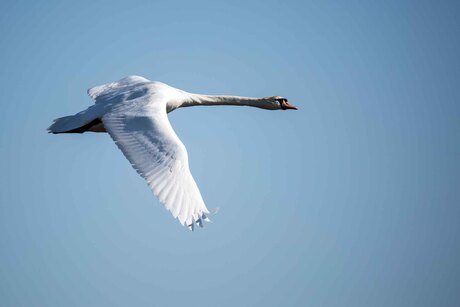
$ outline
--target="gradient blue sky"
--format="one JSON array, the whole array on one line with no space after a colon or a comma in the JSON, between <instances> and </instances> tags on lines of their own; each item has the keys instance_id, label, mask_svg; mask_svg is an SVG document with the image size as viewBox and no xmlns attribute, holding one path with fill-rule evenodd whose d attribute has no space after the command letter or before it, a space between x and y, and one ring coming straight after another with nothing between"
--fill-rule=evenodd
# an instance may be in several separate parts
<instances>
[{"instance_id":1,"label":"gradient blue sky","mask_svg":"<svg viewBox=\"0 0 460 307\"><path fill-rule=\"evenodd\" d=\"M460 32L459 5L454 1L186 1L182 2L164 1L1 1L0 6L0 104L0 306L459 306L460 302L460 134ZM256 109L229 107L188 108L170 113L170 120L189 151L191 169L209 208L221 208L210 227L192 233L181 227L163 208L106 134L50 135L44 131L54 118L78 112L92 103L85 89L133 74L145 76L191 92L256 96L283 95L300 108L297 112L273 112Z\"/></svg>"}]
</instances>

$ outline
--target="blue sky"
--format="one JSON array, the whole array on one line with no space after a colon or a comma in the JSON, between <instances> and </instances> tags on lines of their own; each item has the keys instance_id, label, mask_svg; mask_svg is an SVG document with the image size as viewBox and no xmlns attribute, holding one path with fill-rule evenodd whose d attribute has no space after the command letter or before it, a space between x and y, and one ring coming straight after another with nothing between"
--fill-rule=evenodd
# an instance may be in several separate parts
<instances>
[{"instance_id":1,"label":"blue sky","mask_svg":"<svg viewBox=\"0 0 460 307\"><path fill-rule=\"evenodd\" d=\"M1 106L0 121L0 306L458 306L460 301L459 116L460 53L458 7L454 1L388 1L382 2L334 1L145 1L69 2L2 1L0 5ZM85 89L135 74L164 82L188 92L253 96L281 95L300 108L296 113L232 107L187 108L170 113L170 121L189 151L191 169L209 208L221 208L208 228L191 233L170 217L106 134L48 135L45 130L54 118L78 112L92 103Z\"/></svg>"}]
</instances>

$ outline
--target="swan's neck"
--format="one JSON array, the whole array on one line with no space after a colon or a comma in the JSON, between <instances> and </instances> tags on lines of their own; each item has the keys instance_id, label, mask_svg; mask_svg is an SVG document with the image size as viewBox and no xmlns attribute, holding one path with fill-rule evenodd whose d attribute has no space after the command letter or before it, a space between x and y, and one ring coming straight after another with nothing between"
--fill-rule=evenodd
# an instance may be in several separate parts
<instances>
[{"instance_id":1,"label":"swan's neck","mask_svg":"<svg viewBox=\"0 0 460 307\"><path fill-rule=\"evenodd\" d=\"M204 95L196 94L190 94L189 98L180 106L182 107L206 105L225 105L244 106L248 106L261 108L271 110L275 110L276 108L274 104L272 103L268 97L260 98L233 96Z\"/></svg>"}]
</instances>

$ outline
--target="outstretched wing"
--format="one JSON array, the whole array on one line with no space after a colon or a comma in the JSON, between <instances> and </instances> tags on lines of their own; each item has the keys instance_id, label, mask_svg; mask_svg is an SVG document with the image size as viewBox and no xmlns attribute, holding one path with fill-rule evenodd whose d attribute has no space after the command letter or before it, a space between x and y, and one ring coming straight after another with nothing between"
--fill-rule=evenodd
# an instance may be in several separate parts
<instances>
[{"instance_id":1,"label":"outstretched wing","mask_svg":"<svg viewBox=\"0 0 460 307\"><path fill-rule=\"evenodd\" d=\"M148 98L150 102L139 108L114 110L104 115L102 120L106 130L136 170L147 182L154 193L175 218L179 218L180 224L187 225L192 231L195 223L202 228L203 220L207 220L206 214L209 212L204 203L202 197L189 169L187 150L172 128L167 116L165 103L154 100L161 100L161 96L153 95Z\"/></svg>"},{"instance_id":2,"label":"outstretched wing","mask_svg":"<svg viewBox=\"0 0 460 307\"><path fill-rule=\"evenodd\" d=\"M114 96L118 95L121 91L126 90L130 91L133 88L137 86L151 82L151 81L143 77L139 76L129 76L124 78L117 81L97 86L88 89L87 92L90 97L94 99L96 103L100 102L100 98L104 96L110 95ZM103 101L105 99L101 99Z\"/></svg>"}]
</instances>

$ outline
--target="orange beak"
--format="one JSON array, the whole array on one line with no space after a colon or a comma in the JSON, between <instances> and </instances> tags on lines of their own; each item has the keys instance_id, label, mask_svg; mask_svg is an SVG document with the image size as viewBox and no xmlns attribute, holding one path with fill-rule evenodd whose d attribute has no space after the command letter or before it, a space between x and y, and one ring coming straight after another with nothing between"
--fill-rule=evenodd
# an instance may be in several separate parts
<instances>
[{"instance_id":1,"label":"orange beak","mask_svg":"<svg viewBox=\"0 0 460 307\"><path fill-rule=\"evenodd\" d=\"M292 105L285 101L283 101L281 105L284 110L289 109L299 110L298 109L298 108Z\"/></svg>"}]
</instances>

